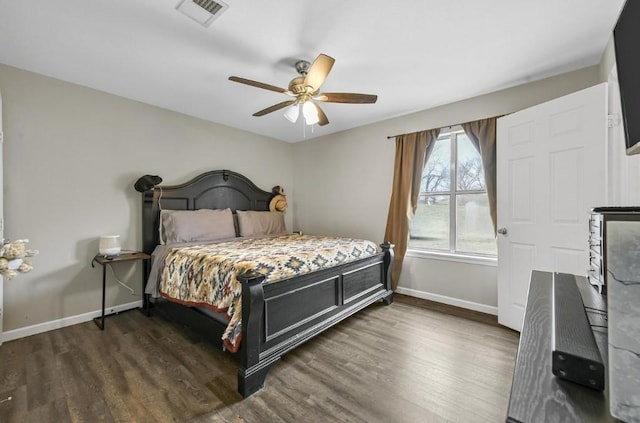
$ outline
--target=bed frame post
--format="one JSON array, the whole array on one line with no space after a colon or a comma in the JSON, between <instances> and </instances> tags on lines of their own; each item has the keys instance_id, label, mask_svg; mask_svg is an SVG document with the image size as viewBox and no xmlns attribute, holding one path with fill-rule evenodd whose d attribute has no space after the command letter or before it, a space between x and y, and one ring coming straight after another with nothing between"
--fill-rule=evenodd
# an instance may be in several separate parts
<instances>
[{"instance_id":1,"label":"bed frame post","mask_svg":"<svg viewBox=\"0 0 640 423\"><path fill-rule=\"evenodd\" d=\"M238 371L238 392L245 398L263 388L266 375L273 364L278 361L279 357L269 360L260 361L260 350L263 337L264 295L262 284L265 278L264 276L253 272L248 272L238 276L242 286L242 338L240 352L240 367Z\"/></svg>"},{"instance_id":2,"label":"bed frame post","mask_svg":"<svg viewBox=\"0 0 640 423\"><path fill-rule=\"evenodd\" d=\"M382 300L385 305L390 305L393 301L393 296L391 280L391 272L393 264L394 258L394 245L388 242L384 242L384 243L380 245L384 253L384 283L385 289L391 293L382 299Z\"/></svg>"}]
</instances>

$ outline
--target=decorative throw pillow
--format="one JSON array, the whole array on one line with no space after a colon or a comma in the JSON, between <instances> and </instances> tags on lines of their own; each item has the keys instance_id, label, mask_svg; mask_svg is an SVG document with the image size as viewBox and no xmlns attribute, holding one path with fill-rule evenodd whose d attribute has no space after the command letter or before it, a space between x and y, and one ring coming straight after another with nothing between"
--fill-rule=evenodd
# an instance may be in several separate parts
<instances>
[{"instance_id":1,"label":"decorative throw pillow","mask_svg":"<svg viewBox=\"0 0 640 423\"><path fill-rule=\"evenodd\" d=\"M240 237L281 234L286 233L286 229L284 219L284 214L280 212L262 211L243 211L237 210L239 230Z\"/></svg>"}]
</instances>

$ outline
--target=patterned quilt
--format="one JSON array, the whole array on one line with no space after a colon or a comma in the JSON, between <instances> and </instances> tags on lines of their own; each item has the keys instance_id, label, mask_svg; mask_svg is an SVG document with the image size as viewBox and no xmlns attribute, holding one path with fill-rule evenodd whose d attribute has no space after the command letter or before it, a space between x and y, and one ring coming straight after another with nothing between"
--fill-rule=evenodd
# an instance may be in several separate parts
<instances>
[{"instance_id":1,"label":"patterned quilt","mask_svg":"<svg viewBox=\"0 0 640 423\"><path fill-rule=\"evenodd\" d=\"M237 278L242 272L252 270L265 276L264 284L338 265L373 255L377 250L376 244L370 241L341 238L288 234L276 237L244 239L211 244L174 248L166 255L160 274L159 290L162 296L172 301L192 306L203 306L219 312L226 312L229 323L222 337L225 347L234 353L238 350L241 339L241 284Z\"/></svg>"}]
</instances>

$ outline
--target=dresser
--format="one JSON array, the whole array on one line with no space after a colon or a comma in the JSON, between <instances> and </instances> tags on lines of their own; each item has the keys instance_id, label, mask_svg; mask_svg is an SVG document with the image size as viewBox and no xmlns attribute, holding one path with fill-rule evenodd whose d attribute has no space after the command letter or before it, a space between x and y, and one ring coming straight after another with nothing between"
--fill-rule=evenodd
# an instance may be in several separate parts
<instances>
[{"instance_id":1,"label":"dresser","mask_svg":"<svg viewBox=\"0 0 640 423\"><path fill-rule=\"evenodd\" d=\"M589 259L588 280L594 286L603 294L607 294L607 281L611 278L611 274L607 272L608 258L612 248L615 250L619 244L620 238L616 233L612 233L610 229L611 224L617 225L621 222L626 222L632 225L635 221L640 227L640 207L597 207L592 210L589 221Z\"/></svg>"}]
</instances>

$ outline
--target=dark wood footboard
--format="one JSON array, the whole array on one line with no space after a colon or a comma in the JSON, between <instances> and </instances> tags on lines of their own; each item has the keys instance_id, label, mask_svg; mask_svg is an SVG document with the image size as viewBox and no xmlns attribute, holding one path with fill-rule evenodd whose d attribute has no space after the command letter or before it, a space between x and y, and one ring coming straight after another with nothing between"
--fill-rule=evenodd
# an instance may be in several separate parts
<instances>
[{"instance_id":1,"label":"dark wood footboard","mask_svg":"<svg viewBox=\"0 0 640 423\"><path fill-rule=\"evenodd\" d=\"M263 285L263 276L251 273L240 276L243 287L242 342L240 352L240 367L238 371L238 392L246 398L263 387L266 375L270 368L287 352L374 302L382 300L389 305L392 301L392 293L390 285L390 267L393 260L393 246L387 243L381 245L383 252L367 259L290 279Z\"/></svg>"}]
</instances>

